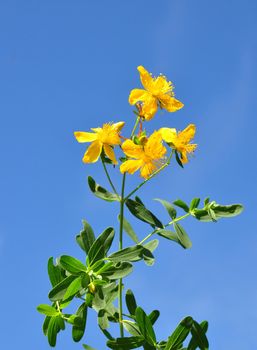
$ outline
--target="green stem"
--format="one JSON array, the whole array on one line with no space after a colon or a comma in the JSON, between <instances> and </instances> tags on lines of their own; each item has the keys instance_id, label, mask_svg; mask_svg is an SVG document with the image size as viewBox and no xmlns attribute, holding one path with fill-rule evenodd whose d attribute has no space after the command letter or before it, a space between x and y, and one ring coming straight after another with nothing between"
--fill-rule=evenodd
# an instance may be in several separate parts
<instances>
[{"instance_id":1,"label":"green stem","mask_svg":"<svg viewBox=\"0 0 257 350\"><path fill-rule=\"evenodd\" d=\"M164 225L164 229L165 228L171 225L176 222L180 221L187 217L191 215L192 214L188 213L184 215L174 219L168 223ZM140 245L144 243L144 242L150 238L160 230L162 229L158 228L156 229L149 234L142 240L137 244Z\"/></svg>"},{"instance_id":2,"label":"green stem","mask_svg":"<svg viewBox=\"0 0 257 350\"><path fill-rule=\"evenodd\" d=\"M126 173L123 174L122 185L121 193L120 206L120 217L119 238L119 249L120 251L123 247L123 228L124 210L125 198L124 200L125 187L126 177ZM124 329L122 321L123 321L123 315L122 294L122 279L123 278L119 279L118 302L119 314L120 334L121 337L124 337ZM137 117L135 124L132 130L130 138L132 139L132 137L133 137L140 120L140 117Z\"/></svg>"},{"instance_id":3,"label":"green stem","mask_svg":"<svg viewBox=\"0 0 257 350\"><path fill-rule=\"evenodd\" d=\"M117 196L118 196L117 190L116 190L114 185L111 179L109 174L105 163L102 158L101 159L105 173L110 184L110 185Z\"/></svg>"},{"instance_id":4,"label":"green stem","mask_svg":"<svg viewBox=\"0 0 257 350\"><path fill-rule=\"evenodd\" d=\"M124 208L124 194L125 188L126 174L123 175L122 184L121 194L120 207L120 219L119 238L119 250L123 249L123 228ZM124 337L124 330L122 320L123 320L122 315L123 310L122 307L122 278L120 278L119 281L119 296L118 300L119 304L119 316L120 332L120 336L123 337Z\"/></svg>"},{"instance_id":5,"label":"green stem","mask_svg":"<svg viewBox=\"0 0 257 350\"><path fill-rule=\"evenodd\" d=\"M162 165L159 169L154 172L145 180L141 183L132 191L125 197L124 201L126 201L128 199L136 192L145 184L159 173L170 164L170 161L174 152L175 151L172 151L166 163Z\"/></svg>"},{"instance_id":6,"label":"green stem","mask_svg":"<svg viewBox=\"0 0 257 350\"><path fill-rule=\"evenodd\" d=\"M131 138L132 140L132 136L133 137L135 132L140 120L140 119L139 115L136 120L135 124L131 133L130 139Z\"/></svg>"}]
</instances>

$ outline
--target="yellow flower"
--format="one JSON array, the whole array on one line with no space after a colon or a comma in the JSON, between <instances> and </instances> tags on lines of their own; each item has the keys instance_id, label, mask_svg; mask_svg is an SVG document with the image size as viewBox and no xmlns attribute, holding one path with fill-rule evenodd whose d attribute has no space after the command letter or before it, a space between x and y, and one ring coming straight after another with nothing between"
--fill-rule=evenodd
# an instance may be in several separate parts
<instances>
[{"instance_id":1,"label":"yellow flower","mask_svg":"<svg viewBox=\"0 0 257 350\"><path fill-rule=\"evenodd\" d=\"M138 145L131 140L126 140L121 146L124 153L129 157L135 159L130 159L121 164L120 169L121 173L127 172L131 174L140 169L140 173L142 177L146 179L163 164L164 156L167 150L162 143L162 137L159 132L155 131L148 139L146 137L142 138L142 143Z\"/></svg>"},{"instance_id":2,"label":"yellow flower","mask_svg":"<svg viewBox=\"0 0 257 350\"><path fill-rule=\"evenodd\" d=\"M125 123L123 122L119 122L114 124L110 123L103 124L102 128L98 127L99 128L90 128L95 133L89 132L84 132L78 131L73 133L78 142L82 143L89 142L93 142L88 148L84 155L83 160L84 163L93 163L97 161L103 149L106 155L114 164L118 164L113 150L113 146L120 145L121 143L119 134L121 130Z\"/></svg>"},{"instance_id":3,"label":"yellow flower","mask_svg":"<svg viewBox=\"0 0 257 350\"><path fill-rule=\"evenodd\" d=\"M184 130L177 133L176 129L172 128L162 128L158 131L161 133L162 139L166 142L174 149L179 153L181 154L181 162L183 163L187 163L188 159L187 154L191 153L196 149L197 145L198 144L190 144L190 141L194 138L195 134L196 128L194 124L189 124Z\"/></svg>"},{"instance_id":4,"label":"yellow flower","mask_svg":"<svg viewBox=\"0 0 257 350\"><path fill-rule=\"evenodd\" d=\"M133 89L130 94L129 99L129 104L134 105L139 102L142 103L142 108L140 108L140 115L147 120L152 119L157 110L159 102L160 107L165 109L169 112L175 112L183 107L183 103L178 100L174 98L173 85L171 81L167 81L165 76L161 75L156 78L152 77L150 73L142 66L139 66L137 69L139 70L141 82L145 89Z\"/></svg>"}]
</instances>

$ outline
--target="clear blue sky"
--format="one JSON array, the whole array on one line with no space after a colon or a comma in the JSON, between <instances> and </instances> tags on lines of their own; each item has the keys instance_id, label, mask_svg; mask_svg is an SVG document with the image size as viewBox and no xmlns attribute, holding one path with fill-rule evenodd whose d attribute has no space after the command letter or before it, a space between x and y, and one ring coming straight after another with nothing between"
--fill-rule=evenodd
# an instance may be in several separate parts
<instances>
[{"instance_id":1,"label":"clear blue sky","mask_svg":"<svg viewBox=\"0 0 257 350\"><path fill-rule=\"evenodd\" d=\"M149 126L150 131L163 126L183 128L190 122L198 125L196 141L199 145L194 158L183 170L177 167L172 168L155 180L141 192L148 206L164 219L165 215L158 204L150 199L158 197L173 200L179 197L187 201L196 196L209 196L223 203L242 202L245 207L244 213L239 217L214 224L200 223L189 218L184 224L193 242L193 248L187 252L163 239L156 254L156 264L152 269L138 262L134 275L127 279L127 286L134 290L142 306L148 311L158 307L162 313L157 325L159 338L167 337L181 318L189 314L199 320L207 319L210 323L209 337L212 350L243 350L257 348L257 304L256 161L256 112L257 4L255 0L235 1L176 0L152 1L133 1L3 0L0 5L0 105L1 127L0 148L1 152L0 209L1 333L1 348L6 349L45 350L49 348L41 329L43 317L35 311L37 304L46 302L49 288L46 267L48 257L68 254L83 258L74 238L80 229L82 218L87 218L98 234L106 225L116 225L116 206L92 197L87 187L86 177L90 174L106 185L100 166L84 165L81 160L85 146L78 145L73 136L73 130L86 130L110 120L116 121L123 120L132 126L133 114L127 100L130 89L140 86L136 67L141 64L154 73L164 72L175 84L177 97L185 103L184 109L174 114L162 113ZM105 348L102 335L95 328L95 314L91 312L84 341L99 349ZM80 344L73 344L69 332L60 334L56 350L81 349ZM140 225L139 236L143 237L147 230L146 225Z\"/></svg>"}]
</instances>

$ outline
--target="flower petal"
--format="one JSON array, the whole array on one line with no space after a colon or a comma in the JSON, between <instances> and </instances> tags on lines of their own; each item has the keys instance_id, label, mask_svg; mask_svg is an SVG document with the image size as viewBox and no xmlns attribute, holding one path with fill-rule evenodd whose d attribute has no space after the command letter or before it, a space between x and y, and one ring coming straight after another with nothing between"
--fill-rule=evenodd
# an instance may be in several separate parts
<instances>
[{"instance_id":1,"label":"flower petal","mask_svg":"<svg viewBox=\"0 0 257 350\"><path fill-rule=\"evenodd\" d=\"M157 103L157 99L154 97L150 95L149 95L147 99L146 98L142 106L140 114L143 117L148 121L152 119L157 111L158 107Z\"/></svg>"},{"instance_id":2,"label":"flower petal","mask_svg":"<svg viewBox=\"0 0 257 350\"><path fill-rule=\"evenodd\" d=\"M129 98L129 102L132 106L133 105L140 101L141 102L142 102L147 98L149 94L146 90L140 89L133 89L130 93Z\"/></svg>"},{"instance_id":3,"label":"flower petal","mask_svg":"<svg viewBox=\"0 0 257 350\"><path fill-rule=\"evenodd\" d=\"M125 141L121 146L122 149L125 154L130 157L140 159L144 154L144 150L143 152L142 146L138 145L137 145L131 140L129 139Z\"/></svg>"},{"instance_id":4,"label":"flower petal","mask_svg":"<svg viewBox=\"0 0 257 350\"><path fill-rule=\"evenodd\" d=\"M152 162L148 162L144 164L141 169L140 173L142 177L146 179L156 170L157 170L157 166Z\"/></svg>"},{"instance_id":5,"label":"flower petal","mask_svg":"<svg viewBox=\"0 0 257 350\"><path fill-rule=\"evenodd\" d=\"M148 71L142 66L138 66L137 69L139 71L140 75L141 82L144 87L147 91L151 91L152 88L154 83L154 79Z\"/></svg>"},{"instance_id":6,"label":"flower petal","mask_svg":"<svg viewBox=\"0 0 257 350\"><path fill-rule=\"evenodd\" d=\"M177 136L177 132L175 128L163 128L159 129L159 131L161 135L163 140L168 143L172 143Z\"/></svg>"},{"instance_id":7,"label":"flower petal","mask_svg":"<svg viewBox=\"0 0 257 350\"><path fill-rule=\"evenodd\" d=\"M107 156L112 162L114 164L118 164L118 162L117 161L112 147L106 144L103 145L104 151Z\"/></svg>"},{"instance_id":8,"label":"flower petal","mask_svg":"<svg viewBox=\"0 0 257 350\"><path fill-rule=\"evenodd\" d=\"M167 151L165 147L163 146L162 141L162 136L160 132L156 131L149 137L149 138L144 148L145 154L154 160L162 159Z\"/></svg>"},{"instance_id":9,"label":"flower petal","mask_svg":"<svg viewBox=\"0 0 257 350\"><path fill-rule=\"evenodd\" d=\"M123 173L128 172L130 174L134 174L134 172L138 170L142 165L142 161L140 160L128 160L121 164L120 168L120 172Z\"/></svg>"},{"instance_id":10,"label":"flower petal","mask_svg":"<svg viewBox=\"0 0 257 350\"><path fill-rule=\"evenodd\" d=\"M123 127L125 124L125 122L119 122L115 123L112 125L113 129L114 129L118 132L120 132Z\"/></svg>"},{"instance_id":11,"label":"flower petal","mask_svg":"<svg viewBox=\"0 0 257 350\"><path fill-rule=\"evenodd\" d=\"M86 132L76 131L78 132L74 132L74 135L76 139L79 143L91 142L96 140L97 136L95 133Z\"/></svg>"},{"instance_id":12,"label":"flower petal","mask_svg":"<svg viewBox=\"0 0 257 350\"><path fill-rule=\"evenodd\" d=\"M196 130L196 126L193 124L189 124L184 130L178 133L178 137L186 144L188 143L194 138Z\"/></svg>"},{"instance_id":13,"label":"flower petal","mask_svg":"<svg viewBox=\"0 0 257 350\"><path fill-rule=\"evenodd\" d=\"M182 108L184 105L183 103L171 96L167 94L163 94L163 95L158 96L158 98L161 104L162 108L166 109L169 112L174 112Z\"/></svg>"},{"instance_id":14,"label":"flower petal","mask_svg":"<svg viewBox=\"0 0 257 350\"><path fill-rule=\"evenodd\" d=\"M101 153L102 149L102 143L98 141L94 141L88 148L84 155L83 160L84 163L93 163L97 161Z\"/></svg>"}]
</instances>

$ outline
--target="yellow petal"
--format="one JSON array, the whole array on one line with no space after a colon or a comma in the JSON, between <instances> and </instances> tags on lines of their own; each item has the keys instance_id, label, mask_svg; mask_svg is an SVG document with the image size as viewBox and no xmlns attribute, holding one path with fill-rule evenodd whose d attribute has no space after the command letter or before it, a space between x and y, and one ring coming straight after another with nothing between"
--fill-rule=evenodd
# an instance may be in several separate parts
<instances>
[{"instance_id":1,"label":"yellow petal","mask_svg":"<svg viewBox=\"0 0 257 350\"><path fill-rule=\"evenodd\" d=\"M95 141L97 137L98 136L94 133L87 132L83 132L77 131L78 132L74 132L74 135L77 141L81 143L90 142Z\"/></svg>"},{"instance_id":2,"label":"yellow petal","mask_svg":"<svg viewBox=\"0 0 257 350\"><path fill-rule=\"evenodd\" d=\"M187 152L185 151L184 150L181 154L181 162L184 164L188 163L188 161Z\"/></svg>"},{"instance_id":3,"label":"yellow petal","mask_svg":"<svg viewBox=\"0 0 257 350\"><path fill-rule=\"evenodd\" d=\"M124 153L128 156L134 158L136 158L141 159L144 154L144 150L143 152L142 146L138 145L137 145L131 140L126 140L121 146L122 149Z\"/></svg>"},{"instance_id":4,"label":"yellow petal","mask_svg":"<svg viewBox=\"0 0 257 350\"><path fill-rule=\"evenodd\" d=\"M172 143L177 136L177 132L175 128L163 128L159 129L159 131L161 135L163 140L168 143Z\"/></svg>"},{"instance_id":5,"label":"yellow petal","mask_svg":"<svg viewBox=\"0 0 257 350\"><path fill-rule=\"evenodd\" d=\"M146 179L156 170L157 170L157 166L153 163L152 162L148 162L146 163L145 163L141 169L140 173L142 177Z\"/></svg>"},{"instance_id":6,"label":"yellow petal","mask_svg":"<svg viewBox=\"0 0 257 350\"><path fill-rule=\"evenodd\" d=\"M112 147L106 144L103 145L104 151L107 156L112 162L114 164L118 164L118 162L117 161Z\"/></svg>"},{"instance_id":7,"label":"yellow petal","mask_svg":"<svg viewBox=\"0 0 257 350\"><path fill-rule=\"evenodd\" d=\"M120 169L121 173L128 172L130 174L134 174L134 172L138 170L142 165L142 161L140 160L128 160L121 164Z\"/></svg>"},{"instance_id":8,"label":"yellow petal","mask_svg":"<svg viewBox=\"0 0 257 350\"><path fill-rule=\"evenodd\" d=\"M133 89L130 93L129 98L129 102L132 106L133 105L140 101L141 102L142 102L147 98L149 94L146 90L140 89Z\"/></svg>"},{"instance_id":9,"label":"yellow petal","mask_svg":"<svg viewBox=\"0 0 257 350\"><path fill-rule=\"evenodd\" d=\"M146 155L155 160L162 159L167 151L165 147L163 146L162 142L162 138L161 133L160 133L157 131L155 131L149 138L144 148L145 152Z\"/></svg>"},{"instance_id":10,"label":"yellow petal","mask_svg":"<svg viewBox=\"0 0 257 350\"><path fill-rule=\"evenodd\" d=\"M196 130L196 126L193 124L189 124L184 130L178 133L178 138L186 144L188 143L194 138Z\"/></svg>"},{"instance_id":11,"label":"yellow petal","mask_svg":"<svg viewBox=\"0 0 257 350\"><path fill-rule=\"evenodd\" d=\"M84 155L83 160L84 163L93 163L97 161L101 153L102 149L102 143L101 143L98 141L94 141L88 148Z\"/></svg>"},{"instance_id":12,"label":"yellow petal","mask_svg":"<svg viewBox=\"0 0 257 350\"><path fill-rule=\"evenodd\" d=\"M166 109L169 112L174 112L182 108L184 105L183 103L171 96L167 94L163 94L163 95L158 96L158 98L161 104L162 108Z\"/></svg>"},{"instance_id":13,"label":"yellow petal","mask_svg":"<svg viewBox=\"0 0 257 350\"><path fill-rule=\"evenodd\" d=\"M118 132L120 132L123 127L125 124L125 122L119 122L115 123L112 125L113 129L114 129Z\"/></svg>"},{"instance_id":14,"label":"yellow petal","mask_svg":"<svg viewBox=\"0 0 257 350\"><path fill-rule=\"evenodd\" d=\"M157 103L157 99L154 97L150 95L149 95L147 99L146 98L142 106L140 114L143 117L148 121L152 119L157 111L158 107Z\"/></svg>"},{"instance_id":15,"label":"yellow petal","mask_svg":"<svg viewBox=\"0 0 257 350\"><path fill-rule=\"evenodd\" d=\"M141 82L145 89L149 91L151 91L152 85L153 87L154 80L149 72L142 66L138 66L137 68L140 74L140 76Z\"/></svg>"}]
</instances>

